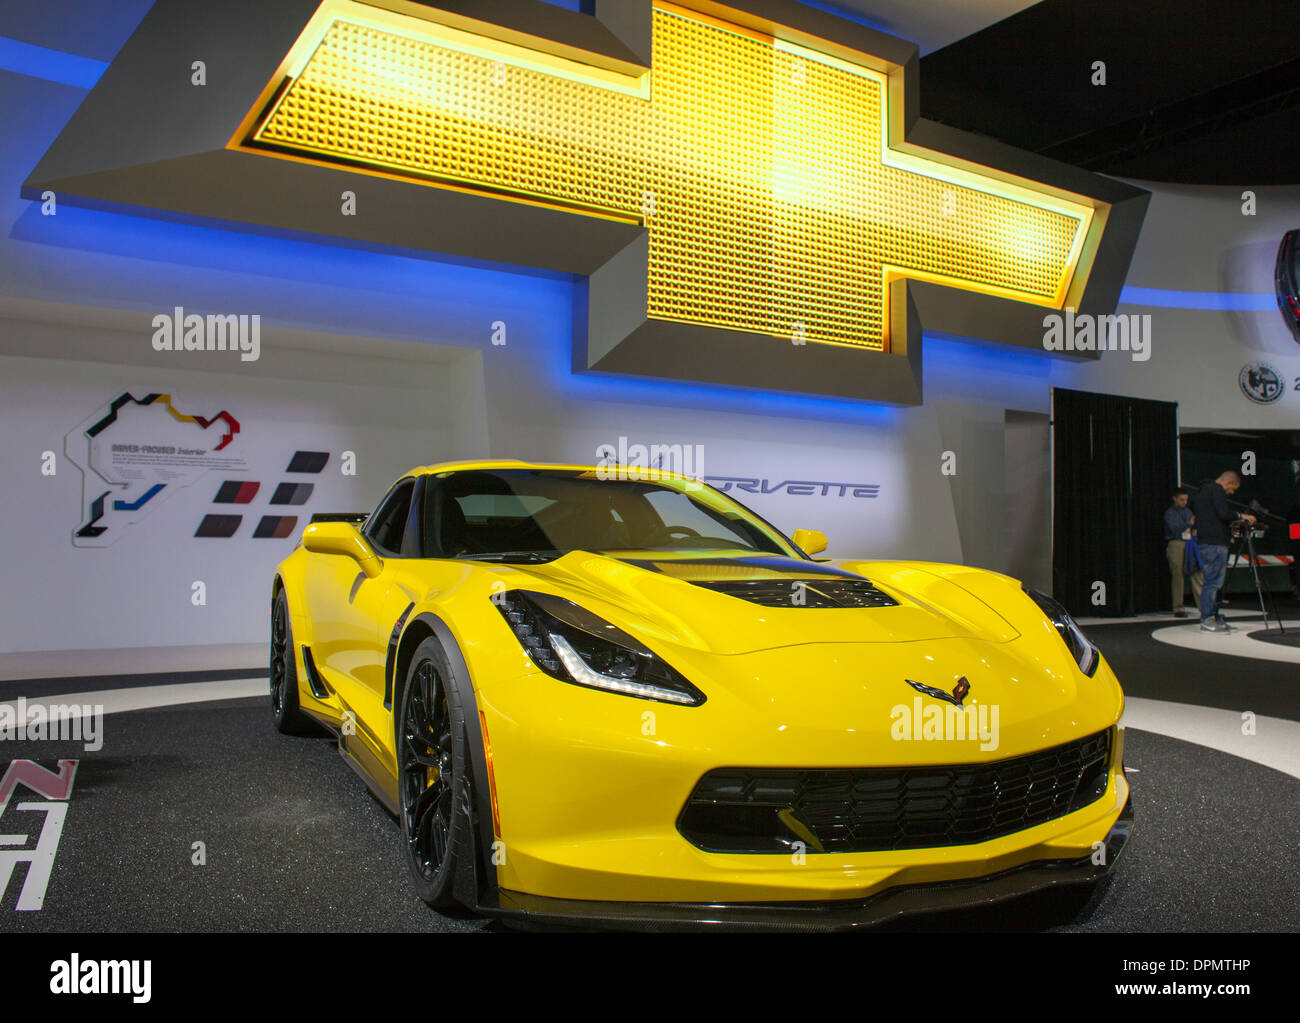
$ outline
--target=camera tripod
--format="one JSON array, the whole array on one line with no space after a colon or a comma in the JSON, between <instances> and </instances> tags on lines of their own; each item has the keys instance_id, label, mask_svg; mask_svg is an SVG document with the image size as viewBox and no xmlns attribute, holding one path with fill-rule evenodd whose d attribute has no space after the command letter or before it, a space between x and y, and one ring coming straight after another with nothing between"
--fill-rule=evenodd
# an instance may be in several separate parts
<instances>
[{"instance_id":1,"label":"camera tripod","mask_svg":"<svg viewBox=\"0 0 1300 1023\"><path fill-rule=\"evenodd\" d=\"M1277 610L1270 591L1266 600L1265 589L1262 585L1254 542L1255 525L1251 523L1243 523L1240 528L1234 528L1229 553L1229 570L1236 567L1245 547L1253 582L1259 601L1259 605L1264 618L1265 630L1269 629L1270 608L1277 621L1280 632L1284 634L1285 630L1280 613ZM1225 570L1225 586L1227 576Z\"/></svg>"}]
</instances>

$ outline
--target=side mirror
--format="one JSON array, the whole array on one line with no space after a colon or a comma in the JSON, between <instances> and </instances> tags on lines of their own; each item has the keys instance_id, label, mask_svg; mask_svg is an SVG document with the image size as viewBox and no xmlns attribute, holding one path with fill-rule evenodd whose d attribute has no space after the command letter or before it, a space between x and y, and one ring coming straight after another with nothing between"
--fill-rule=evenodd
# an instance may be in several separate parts
<instances>
[{"instance_id":1,"label":"side mirror","mask_svg":"<svg viewBox=\"0 0 1300 1023\"><path fill-rule=\"evenodd\" d=\"M826 550L828 541L824 533L816 530L798 529L793 533L792 540L797 547L810 557Z\"/></svg>"},{"instance_id":2,"label":"side mirror","mask_svg":"<svg viewBox=\"0 0 1300 1023\"><path fill-rule=\"evenodd\" d=\"M352 524L344 522L323 522L309 525L303 532L302 541L305 548L311 553L346 556L352 558L369 579L379 575L382 568L382 562L368 542L364 539Z\"/></svg>"}]
</instances>

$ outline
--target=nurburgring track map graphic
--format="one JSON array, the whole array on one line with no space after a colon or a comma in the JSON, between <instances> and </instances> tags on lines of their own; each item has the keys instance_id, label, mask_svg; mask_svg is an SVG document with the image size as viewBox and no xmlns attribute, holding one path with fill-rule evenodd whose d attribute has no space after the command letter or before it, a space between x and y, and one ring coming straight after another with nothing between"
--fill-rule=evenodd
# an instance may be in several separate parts
<instances>
[{"instance_id":1,"label":"nurburgring track map graphic","mask_svg":"<svg viewBox=\"0 0 1300 1023\"><path fill-rule=\"evenodd\" d=\"M71 539L76 547L105 547L113 544L126 527L137 524L177 490L189 486L211 471L242 472L248 470L244 459L230 452L240 433L240 423L225 409L209 417L184 412L173 406L170 394L150 393L138 399L127 391L96 411L65 437L65 455L81 471L83 480L81 517Z\"/></svg>"}]
</instances>

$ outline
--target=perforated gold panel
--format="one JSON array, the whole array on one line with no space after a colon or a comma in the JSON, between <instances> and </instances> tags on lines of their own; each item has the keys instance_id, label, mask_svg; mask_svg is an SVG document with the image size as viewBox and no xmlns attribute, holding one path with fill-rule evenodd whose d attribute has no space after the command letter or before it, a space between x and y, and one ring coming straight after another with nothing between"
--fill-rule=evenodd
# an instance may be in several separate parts
<instances>
[{"instance_id":1,"label":"perforated gold panel","mask_svg":"<svg viewBox=\"0 0 1300 1023\"><path fill-rule=\"evenodd\" d=\"M362 8L327 20L271 109L252 134L255 143L322 158L361 163L390 172L645 222L650 236L648 307L651 318L699 323L769 335L887 349L887 282L895 272L1047 305L1063 302L1091 212L1088 206L1001 183L931 162L886 148L887 81L874 71L665 4L656 7L649 97L558 67L539 69L525 51L410 18L378 22Z\"/></svg>"}]
</instances>

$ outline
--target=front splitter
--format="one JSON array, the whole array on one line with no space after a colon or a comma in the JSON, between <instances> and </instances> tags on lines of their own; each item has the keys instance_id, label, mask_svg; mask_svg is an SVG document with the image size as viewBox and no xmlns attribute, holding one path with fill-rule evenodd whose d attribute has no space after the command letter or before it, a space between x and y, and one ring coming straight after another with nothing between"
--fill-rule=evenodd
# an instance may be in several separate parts
<instances>
[{"instance_id":1,"label":"front splitter","mask_svg":"<svg viewBox=\"0 0 1300 1023\"><path fill-rule=\"evenodd\" d=\"M781 931L838 931L871 927L908 915L975 908L1040 891L1099 882L1112 872L1131 834L1134 820L1130 797L1106 837L1104 862L1096 864L1092 855L1070 860L1036 861L990 875L938 883L896 886L864 899L782 903L653 903L560 899L499 890L496 905L479 907L480 911L510 922L612 929L661 931L754 930Z\"/></svg>"}]
</instances>

